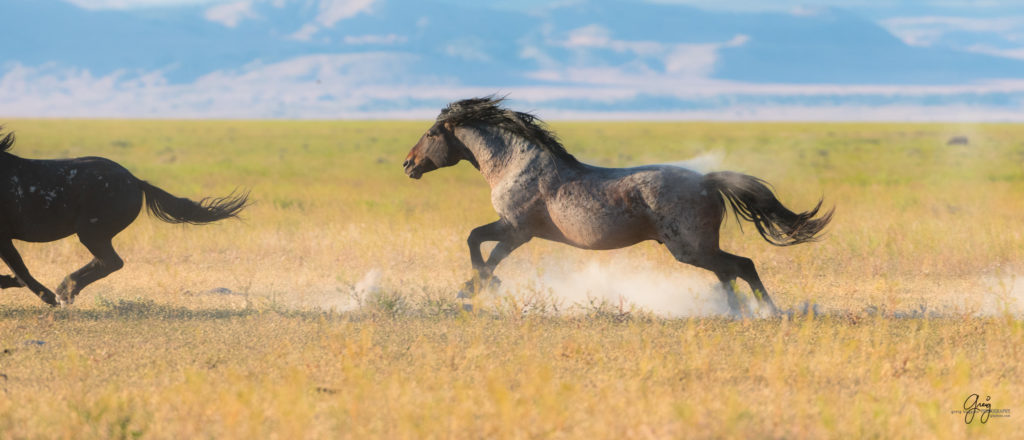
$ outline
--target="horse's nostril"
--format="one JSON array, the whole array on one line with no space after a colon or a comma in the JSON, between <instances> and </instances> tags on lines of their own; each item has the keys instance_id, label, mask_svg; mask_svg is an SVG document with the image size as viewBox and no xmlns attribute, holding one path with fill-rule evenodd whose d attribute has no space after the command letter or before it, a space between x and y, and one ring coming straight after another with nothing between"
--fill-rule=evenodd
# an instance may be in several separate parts
<instances>
[{"instance_id":1,"label":"horse's nostril","mask_svg":"<svg viewBox=\"0 0 1024 440\"><path fill-rule=\"evenodd\" d=\"M403 163L403 167L406 168L408 168L411 163L411 161L410 159L406 159Z\"/></svg>"}]
</instances>

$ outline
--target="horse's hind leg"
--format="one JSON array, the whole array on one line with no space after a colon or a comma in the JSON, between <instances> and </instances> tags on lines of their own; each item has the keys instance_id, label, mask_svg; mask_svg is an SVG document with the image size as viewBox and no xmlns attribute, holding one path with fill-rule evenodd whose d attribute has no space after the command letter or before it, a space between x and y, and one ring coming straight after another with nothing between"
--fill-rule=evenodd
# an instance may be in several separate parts
<instances>
[{"instance_id":1,"label":"horse's hind leg","mask_svg":"<svg viewBox=\"0 0 1024 440\"><path fill-rule=\"evenodd\" d=\"M737 277L742 279L747 282L758 301L762 306L767 306L773 314L779 312L771 299L757 272L753 261L748 258L735 255L722 251L718 251L709 269L716 273L722 283L731 286Z\"/></svg>"},{"instance_id":2,"label":"horse's hind leg","mask_svg":"<svg viewBox=\"0 0 1024 440\"><path fill-rule=\"evenodd\" d=\"M730 309L733 314L741 314L740 304L734 289L735 279L740 278L747 282L760 304L769 308L773 313L777 313L777 308L772 301L758 275L753 263L750 259L727 253L715 247L707 246L701 248L684 240L678 240L674 242L665 242L666 246L678 261L709 270L717 276L725 292Z\"/></svg>"},{"instance_id":3,"label":"horse's hind leg","mask_svg":"<svg viewBox=\"0 0 1024 440\"><path fill-rule=\"evenodd\" d=\"M678 241L676 242L666 242L665 245L677 260L677 261L712 271L718 277L726 296L731 315L740 316L742 312L738 298L733 286L736 276L721 269L719 262L716 256L720 251L716 250L711 252L698 250L695 246L685 242Z\"/></svg>"},{"instance_id":4,"label":"horse's hind leg","mask_svg":"<svg viewBox=\"0 0 1024 440\"><path fill-rule=\"evenodd\" d=\"M58 287L57 292L63 303L72 304L80 291L90 284L123 267L123 261L112 247L111 238L103 235L94 235L84 232L79 232L80 242L93 254L94 259L78 270L68 275Z\"/></svg>"},{"instance_id":5,"label":"horse's hind leg","mask_svg":"<svg viewBox=\"0 0 1024 440\"><path fill-rule=\"evenodd\" d=\"M726 295L728 305L731 313L737 316L742 316L742 311L741 306L734 285L735 281L735 277L732 278L724 277L718 273L716 274Z\"/></svg>"},{"instance_id":6,"label":"horse's hind leg","mask_svg":"<svg viewBox=\"0 0 1024 440\"><path fill-rule=\"evenodd\" d=\"M46 303L52 306L58 305L55 294L48 289L32 277L19 254L10 239L0 240L0 256L13 272L17 278L15 281L25 285ZM6 285L3 287L16 287L13 285Z\"/></svg>"}]
</instances>

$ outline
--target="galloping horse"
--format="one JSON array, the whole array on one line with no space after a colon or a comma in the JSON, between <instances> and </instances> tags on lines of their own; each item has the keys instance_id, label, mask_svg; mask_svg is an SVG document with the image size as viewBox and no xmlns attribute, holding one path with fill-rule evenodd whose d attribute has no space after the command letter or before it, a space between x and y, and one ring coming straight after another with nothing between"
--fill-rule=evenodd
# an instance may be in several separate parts
<instances>
[{"instance_id":1,"label":"galloping horse","mask_svg":"<svg viewBox=\"0 0 1024 440\"><path fill-rule=\"evenodd\" d=\"M141 209L144 194L147 208L152 215L166 222L201 224L236 216L247 204L247 193L197 201L176 197L134 176L122 166L106 158L90 157L61 160L33 160L20 158L8 152L14 143L13 132L0 138L0 256L15 275L0 275L0 288L27 287L51 306L71 304L80 291L88 285L123 267L123 262L112 246L111 239L135 220ZM80 241L94 257L92 261L66 277L54 293L33 278L13 244L13 239L31 242L47 242L57 240L76 233Z\"/></svg>"},{"instance_id":2,"label":"galloping horse","mask_svg":"<svg viewBox=\"0 0 1024 440\"><path fill-rule=\"evenodd\" d=\"M722 251L719 246L719 232L728 203L737 217L753 223L761 236L771 244L784 246L813 241L831 219L831 210L816 218L822 202L808 212L794 213L779 202L764 180L734 172L699 173L672 165L652 165L629 168L602 168L581 163L567 151L535 115L502 108L502 99L493 96L455 101L441 111L435 122L410 151L403 164L406 175L417 180L422 174L466 160L480 171L491 188L491 200L500 220L473 229L467 238L474 275L465 288L470 295L494 280L493 269L510 253L534 237L560 242L584 249L616 249L652 239L665 245L678 261L713 271L722 284L734 314L740 311L733 284L737 276L747 282L761 305L778 312L750 259ZM484 241L498 241L488 259L484 262L480 247Z\"/></svg>"}]
</instances>

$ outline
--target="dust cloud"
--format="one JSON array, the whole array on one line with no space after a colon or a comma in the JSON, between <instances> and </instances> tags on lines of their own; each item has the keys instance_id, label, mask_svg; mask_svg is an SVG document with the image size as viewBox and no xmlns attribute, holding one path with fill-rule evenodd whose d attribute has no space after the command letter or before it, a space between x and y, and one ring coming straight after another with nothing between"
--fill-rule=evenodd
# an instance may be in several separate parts
<instances>
[{"instance_id":1,"label":"dust cloud","mask_svg":"<svg viewBox=\"0 0 1024 440\"><path fill-rule=\"evenodd\" d=\"M696 270L657 270L644 261L632 260L597 261L547 258L536 264L515 265L499 272L502 284L485 290L467 302L473 309L499 311L510 303L520 304L526 310L570 316L598 311L617 313L648 313L665 318L718 317L741 318L729 309L724 291L712 276L704 276ZM959 296L959 301L935 308L935 304L907 310L887 310L870 305L858 310L821 309L818 304L802 303L780 311L784 316L845 316L849 314L877 315L894 318L1005 317L1024 318L1024 275L992 277L972 295ZM300 299L277 298L278 302L301 308L312 307L339 312L358 310L385 292L381 282L386 274L378 269L371 269L356 283L307 293ZM772 316L744 288L738 294L746 318L764 318ZM453 285L451 295L454 302L458 288ZM408 293L395 291L391 294L405 297Z\"/></svg>"},{"instance_id":2,"label":"dust cloud","mask_svg":"<svg viewBox=\"0 0 1024 440\"><path fill-rule=\"evenodd\" d=\"M627 311L634 310L646 311L662 317L691 317L729 315L730 311L724 293L715 281L684 270L665 272L654 270L640 263L626 261L577 263L549 261L541 265L545 270L505 276L502 285L492 294L498 297L507 296L525 298L540 295L558 305L558 309L567 313L582 312L601 306Z\"/></svg>"},{"instance_id":3,"label":"dust cloud","mask_svg":"<svg viewBox=\"0 0 1024 440\"><path fill-rule=\"evenodd\" d=\"M1020 318L1024 316L1024 275L1010 275L991 279L988 283L987 291L981 295L978 304L967 306L976 310L975 315L980 317L1009 315Z\"/></svg>"},{"instance_id":4,"label":"dust cloud","mask_svg":"<svg viewBox=\"0 0 1024 440\"><path fill-rule=\"evenodd\" d=\"M724 159L724 152L716 150L702 153L692 158L686 160L666 163L665 164L684 168L701 173L707 173L719 169Z\"/></svg>"}]
</instances>

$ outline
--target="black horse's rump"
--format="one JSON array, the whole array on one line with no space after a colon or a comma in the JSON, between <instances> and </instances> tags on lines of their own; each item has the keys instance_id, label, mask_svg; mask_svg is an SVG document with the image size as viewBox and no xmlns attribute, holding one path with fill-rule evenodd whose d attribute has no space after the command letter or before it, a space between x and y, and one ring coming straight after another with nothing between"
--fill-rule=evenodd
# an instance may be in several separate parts
<instances>
[{"instance_id":1,"label":"black horse's rump","mask_svg":"<svg viewBox=\"0 0 1024 440\"><path fill-rule=\"evenodd\" d=\"M217 198L205 198L198 202L175 196L134 176L122 166L107 159L95 157L55 160L37 160L20 158L8 152L14 143L14 135L9 133L0 139L0 256L13 272L14 276L0 275L0 288L26 286L49 305L70 304L83 288L121 268L124 263L112 247L111 239L135 220L142 208L143 198L151 214L164 221L175 223L203 224L235 216L248 205L248 192ZM93 260L64 279L55 294L32 277L13 244L13 239L34 242L54 241L77 233L80 242L95 256Z\"/></svg>"}]
</instances>

